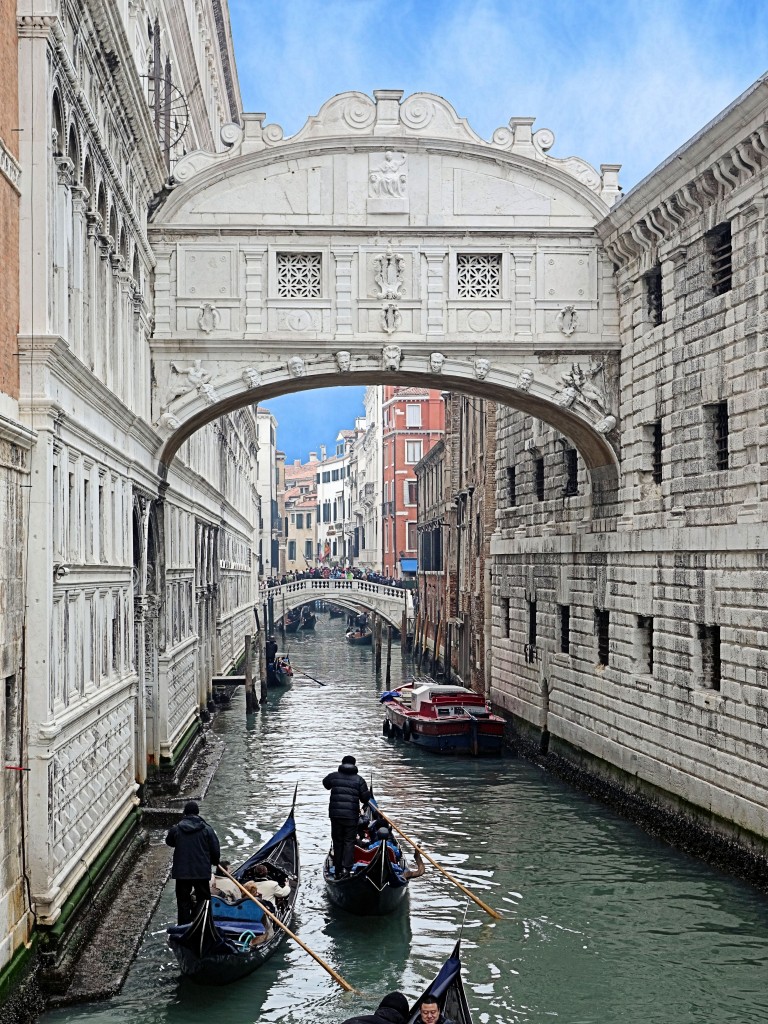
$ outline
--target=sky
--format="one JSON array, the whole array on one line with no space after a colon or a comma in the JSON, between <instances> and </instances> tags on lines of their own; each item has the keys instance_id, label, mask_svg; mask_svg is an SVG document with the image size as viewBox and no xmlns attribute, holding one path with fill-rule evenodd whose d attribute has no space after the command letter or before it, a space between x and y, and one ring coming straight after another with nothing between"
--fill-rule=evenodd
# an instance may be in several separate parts
<instances>
[{"instance_id":1,"label":"sky","mask_svg":"<svg viewBox=\"0 0 768 1024\"><path fill-rule=\"evenodd\" d=\"M547 128L555 134L552 157L580 156L598 168L601 163L622 163L620 178L625 193L768 70L768 0L465 0L229 0L240 85L245 111L266 111L267 123L281 124L286 136L293 134L334 94L348 90L403 89L406 95L421 90L443 95L480 135L487 139L513 116L536 117L534 129ZM278 442L290 463L324 443L331 448L339 429L352 427L355 415L362 415L362 387L309 392L267 403L279 421Z\"/></svg>"}]
</instances>

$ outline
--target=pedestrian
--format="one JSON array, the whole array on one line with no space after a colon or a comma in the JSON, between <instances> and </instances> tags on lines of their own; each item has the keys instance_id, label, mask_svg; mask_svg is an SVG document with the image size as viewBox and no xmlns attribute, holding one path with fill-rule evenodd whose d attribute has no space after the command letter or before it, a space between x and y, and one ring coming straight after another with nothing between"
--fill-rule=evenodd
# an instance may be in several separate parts
<instances>
[{"instance_id":1,"label":"pedestrian","mask_svg":"<svg viewBox=\"0 0 768 1024\"><path fill-rule=\"evenodd\" d=\"M329 774L323 779L323 787L330 791L329 812L333 850L334 871L336 879L348 876L354 860L354 849L361 804L365 805L372 796L363 778L359 775L355 758L350 755L345 755L336 771Z\"/></svg>"},{"instance_id":2,"label":"pedestrian","mask_svg":"<svg viewBox=\"0 0 768 1024\"><path fill-rule=\"evenodd\" d=\"M179 925L191 922L195 913L211 896L210 885L211 869L220 862L220 843L215 831L199 814L199 806L193 799L185 803L182 821L170 829L166 836L165 843L174 848L172 871L172 876L176 881L177 919Z\"/></svg>"},{"instance_id":3,"label":"pedestrian","mask_svg":"<svg viewBox=\"0 0 768 1024\"><path fill-rule=\"evenodd\" d=\"M395 991L387 995L380 1003L375 1013L349 1018L341 1024L407 1024L409 1013L409 1005L406 998L402 993Z\"/></svg>"}]
</instances>

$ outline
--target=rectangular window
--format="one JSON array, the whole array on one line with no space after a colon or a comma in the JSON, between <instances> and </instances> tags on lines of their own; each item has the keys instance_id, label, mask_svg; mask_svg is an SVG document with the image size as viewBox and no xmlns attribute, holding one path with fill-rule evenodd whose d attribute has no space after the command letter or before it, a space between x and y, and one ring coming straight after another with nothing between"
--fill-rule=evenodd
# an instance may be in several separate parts
<instances>
[{"instance_id":1,"label":"rectangular window","mask_svg":"<svg viewBox=\"0 0 768 1024\"><path fill-rule=\"evenodd\" d=\"M304 517L303 513L296 513L296 529L304 529Z\"/></svg>"},{"instance_id":2,"label":"rectangular window","mask_svg":"<svg viewBox=\"0 0 768 1024\"><path fill-rule=\"evenodd\" d=\"M321 298L321 255L317 253L276 253L277 293L280 298Z\"/></svg>"},{"instance_id":3,"label":"rectangular window","mask_svg":"<svg viewBox=\"0 0 768 1024\"><path fill-rule=\"evenodd\" d=\"M417 547L417 524L414 522L408 522L406 530L406 546L408 551L415 551Z\"/></svg>"},{"instance_id":4,"label":"rectangular window","mask_svg":"<svg viewBox=\"0 0 768 1024\"><path fill-rule=\"evenodd\" d=\"M705 237L710 258L711 286L713 295L724 294L732 289L732 235L730 222L726 222L714 228Z\"/></svg>"},{"instance_id":5,"label":"rectangular window","mask_svg":"<svg viewBox=\"0 0 768 1024\"><path fill-rule=\"evenodd\" d=\"M289 561L295 561L296 557L296 540L289 540L288 545L287 556Z\"/></svg>"},{"instance_id":6,"label":"rectangular window","mask_svg":"<svg viewBox=\"0 0 768 1024\"><path fill-rule=\"evenodd\" d=\"M331 523L331 505L330 501L326 501L323 505L323 523Z\"/></svg>"},{"instance_id":7,"label":"rectangular window","mask_svg":"<svg viewBox=\"0 0 768 1024\"><path fill-rule=\"evenodd\" d=\"M661 484L663 477L663 463L662 459L663 447L662 422L659 420L654 423L652 429L652 455L651 459L652 477L654 483Z\"/></svg>"},{"instance_id":8,"label":"rectangular window","mask_svg":"<svg viewBox=\"0 0 768 1024\"><path fill-rule=\"evenodd\" d=\"M727 402L721 402L714 405L705 407L706 412L709 423L709 432L710 436L708 444L710 466L718 471L728 470L729 466L729 422Z\"/></svg>"},{"instance_id":9,"label":"rectangular window","mask_svg":"<svg viewBox=\"0 0 768 1024\"><path fill-rule=\"evenodd\" d=\"M653 326L660 324L663 316L662 293L662 275L660 265L656 265L650 272L645 275L645 282L647 306L648 315Z\"/></svg>"},{"instance_id":10,"label":"rectangular window","mask_svg":"<svg viewBox=\"0 0 768 1024\"><path fill-rule=\"evenodd\" d=\"M610 614L608 610L598 610L595 611L595 627L597 636L598 658L599 665L609 665L609 646Z\"/></svg>"},{"instance_id":11,"label":"rectangular window","mask_svg":"<svg viewBox=\"0 0 768 1024\"><path fill-rule=\"evenodd\" d=\"M418 485L416 480L408 480L406 483L406 498L407 504L416 505L418 497Z\"/></svg>"},{"instance_id":12,"label":"rectangular window","mask_svg":"<svg viewBox=\"0 0 768 1024\"><path fill-rule=\"evenodd\" d=\"M408 404L406 407L406 427L421 427L421 406L418 404Z\"/></svg>"},{"instance_id":13,"label":"rectangular window","mask_svg":"<svg viewBox=\"0 0 768 1024\"><path fill-rule=\"evenodd\" d=\"M500 600L501 624L501 636L504 638L510 638L510 602L509 598L502 597Z\"/></svg>"},{"instance_id":14,"label":"rectangular window","mask_svg":"<svg viewBox=\"0 0 768 1024\"><path fill-rule=\"evenodd\" d=\"M537 644L537 601L528 601L528 643L530 647L535 648Z\"/></svg>"},{"instance_id":15,"label":"rectangular window","mask_svg":"<svg viewBox=\"0 0 768 1024\"><path fill-rule=\"evenodd\" d=\"M508 466L506 470L507 480L507 486L508 506L517 506L516 489L516 466Z\"/></svg>"},{"instance_id":16,"label":"rectangular window","mask_svg":"<svg viewBox=\"0 0 768 1024\"><path fill-rule=\"evenodd\" d=\"M570 448L566 448L563 453L565 472L565 484L563 490L564 496L573 496L578 494L578 455L576 449Z\"/></svg>"},{"instance_id":17,"label":"rectangular window","mask_svg":"<svg viewBox=\"0 0 768 1024\"><path fill-rule=\"evenodd\" d=\"M310 539L305 541L304 554L306 559L310 559L312 557L313 549L313 541Z\"/></svg>"},{"instance_id":18,"label":"rectangular window","mask_svg":"<svg viewBox=\"0 0 768 1024\"><path fill-rule=\"evenodd\" d=\"M538 457L534 459L534 471L535 491L537 500L543 501L545 496L544 457Z\"/></svg>"},{"instance_id":19,"label":"rectangular window","mask_svg":"<svg viewBox=\"0 0 768 1024\"><path fill-rule=\"evenodd\" d=\"M560 649L561 653L570 654L570 605L559 605L560 645Z\"/></svg>"},{"instance_id":20,"label":"rectangular window","mask_svg":"<svg viewBox=\"0 0 768 1024\"><path fill-rule=\"evenodd\" d=\"M638 673L647 674L653 674L654 654L653 641L654 619L649 616L638 616L636 626L636 665Z\"/></svg>"},{"instance_id":21,"label":"rectangular window","mask_svg":"<svg viewBox=\"0 0 768 1024\"><path fill-rule=\"evenodd\" d=\"M422 459L422 450L423 442L419 440L417 441L406 441L406 449L405 462L408 464L416 464Z\"/></svg>"},{"instance_id":22,"label":"rectangular window","mask_svg":"<svg viewBox=\"0 0 768 1024\"><path fill-rule=\"evenodd\" d=\"M311 528L312 524L312 513L308 512L307 514L306 512L306 526L308 529Z\"/></svg>"},{"instance_id":23,"label":"rectangular window","mask_svg":"<svg viewBox=\"0 0 768 1024\"><path fill-rule=\"evenodd\" d=\"M338 481L339 479L339 469L335 469L331 471L331 480L334 481Z\"/></svg>"},{"instance_id":24,"label":"rectangular window","mask_svg":"<svg viewBox=\"0 0 768 1024\"><path fill-rule=\"evenodd\" d=\"M497 298L501 296L501 282L502 258L500 253L458 253L457 258L457 293L459 298Z\"/></svg>"},{"instance_id":25,"label":"rectangular window","mask_svg":"<svg viewBox=\"0 0 768 1024\"><path fill-rule=\"evenodd\" d=\"M325 483L329 483L330 481L330 471L324 471L322 474L322 482Z\"/></svg>"},{"instance_id":26,"label":"rectangular window","mask_svg":"<svg viewBox=\"0 0 768 1024\"><path fill-rule=\"evenodd\" d=\"M720 626L699 624L697 628L700 647L702 674L701 682L703 686L717 691L721 690L721 669Z\"/></svg>"}]
</instances>

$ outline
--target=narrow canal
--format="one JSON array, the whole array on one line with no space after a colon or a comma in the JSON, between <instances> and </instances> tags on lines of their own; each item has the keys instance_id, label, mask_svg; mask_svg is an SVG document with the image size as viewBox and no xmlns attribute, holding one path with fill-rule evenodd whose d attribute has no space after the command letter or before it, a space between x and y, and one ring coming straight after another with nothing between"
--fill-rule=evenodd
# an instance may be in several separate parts
<instances>
[{"instance_id":1,"label":"narrow canal","mask_svg":"<svg viewBox=\"0 0 768 1024\"><path fill-rule=\"evenodd\" d=\"M383 739L371 650L351 647L344 642L343 623L320 612L316 632L287 639L294 666L327 683L299 682L290 690L270 693L269 704L246 726L242 697L214 721L227 749L200 811L219 831L223 855L238 864L282 823L298 781L297 819L303 870L295 927L301 938L366 996L345 995L314 961L289 941L257 973L221 989L206 989L181 979L165 938L166 924L176 921L172 882L166 888L122 993L108 1002L47 1014L43 1023L142 1024L247 1024L261 1022L336 1024L396 988L414 998L448 956L463 926L464 981L476 1024L749 1024L768 1020L765 991L768 963L768 904L756 892L663 845L519 758L484 761L440 759ZM442 864L505 916L495 924L432 868L411 887L410 908L381 919L357 919L332 910L325 896L320 867L329 843L326 794L319 781L347 752L355 755L384 808ZM399 650L395 649L393 684L400 676Z\"/></svg>"}]
</instances>

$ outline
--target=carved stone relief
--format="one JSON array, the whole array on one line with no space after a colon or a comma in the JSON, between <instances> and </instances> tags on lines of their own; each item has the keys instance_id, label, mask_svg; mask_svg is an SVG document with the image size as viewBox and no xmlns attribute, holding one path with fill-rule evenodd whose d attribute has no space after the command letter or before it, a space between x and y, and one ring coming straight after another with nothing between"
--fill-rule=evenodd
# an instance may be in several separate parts
<instances>
[{"instance_id":1,"label":"carved stone relief","mask_svg":"<svg viewBox=\"0 0 768 1024\"><path fill-rule=\"evenodd\" d=\"M395 303L388 303L383 308L381 314L381 327L384 332L388 334L394 333L401 327L402 321L402 316L398 308Z\"/></svg>"},{"instance_id":2,"label":"carved stone relief","mask_svg":"<svg viewBox=\"0 0 768 1024\"><path fill-rule=\"evenodd\" d=\"M530 391L534 378L534 373L529 369L522 369L519 374L516 389L520 391L526 392Z\"/></svg>"},{"instance_id":3,"label":"carved stone relief","mask_svg":"<svg viewBox=\"0 0 768 1024\"><path fill-rule=\"evenodd\" d=\"M434 373L442 373L443 368L445 361L445 356L439 352L431 352L429 359L430 370Z\"/></svg>"},{"instance_id":4,"label":"carved stone relief","mask_svg":"<svg viewBox=\"0 0 768 1024\"><path fill-rule=\"evenodd\" d=\"M399 370L402 357L402 352L399 346L393 345L386 345L382 350L381 359L382 357L382 369L389 371L395 371Z\"/></svg>"},{"instance_id":5,"label":"carved stone relief","mask_svg":"<svg viewBox=\"0 0 768 1024\"><path fill-rule=\"evenodd\" d=\"M337 362L338 371L342 373L349 371L351 363L351 355L349 351L343 350L335 353L336 364Z\"/></svg>"},{"instance_id":6,"label":"carved stone relief","mask_svg":"<svg viewBox=\"0 0 768 1024\"><path fill-rule=\"evenodd\" d=\"M394 253L389 245L386 254L375 256L373 262L376 268L375 275L375 280L379 290L378 298L395 299L402 297L404 286L404 256Z\"/></svg>"},{"instance_id":7,"label":"carved stone relief","mask_svg":"<svg viewBox=\"0 0 768 1024\"><path fill-rule=\"evenodd\" d=\"M399 213L408 212L407 180L407 159L406 154L388 150L383 154L370 154L367 209L369 213Z\"/></svg>"},{"instance_id":8,"label":"carved stone relief","mask_svg":"<svg viewBox=\"0 0 768 1024\"><path fill-rule=\"evenodd\" d=\"M178 398L195 390L200 390L202 386L210 383L212 375L203 368L201 359L196 359L190 367L179 367L175 362L170 364L169 380L165 400L161 407L163 412Z\"/></svg>"},{"instance_id":9,"label":"carved stone relief","mask_svg":"<svg viewBox=\"0 0 768 1024\"><path fill-rule=\"evenodd\" d=\"M243 370L241 376L248 389L253 389L261 386L262 380L261 374L255 368L248 367Z\"/></svg>"},{"instance_id":10,"label":"carved stone relief","mask_svg":"<svg viewBox=\"0 0 768 1024\"><path fill-rule=\"evenodd\" d=\"M578 326L578 313L573 305L566 305L559 312L557 318L557 325L562 334L566 336L571 336L576 330Z\"/></svg>"},{"instance_id":11,"label":"carved stone relief","mask_svg":"<svg viewBox=\"0 0 768 1024\"><path fill-rule=\"evenodd\" d=\"M206 302L202 304L197 320L198 326L200 330L207 334L218 328L221 321L221 315L218 309L211 303Z\"/></svg>"},{"instance_id":12,"label":"carved stone relief","mask_svg":"<svg viewBox=\"0 0 768 1024\"><path fill-rule=\"evenodd\" d=\"M306 370L303 358L299 356L292 356L287 362L287 367L291 376L295 378L299 378L306 375Z\"/></svg>"},{"instance_id":13,"label":"carved stone relief","mask_svg":"<svg viewBox=\"0 0 768 1024\"><path fill-rule=\"evenodd\" d=\"M487 377L490 369L490 361L485 358L479 358L474 361L474 369L475 375L478 379L483 380Z\"/></svg>"}]
</instances>

